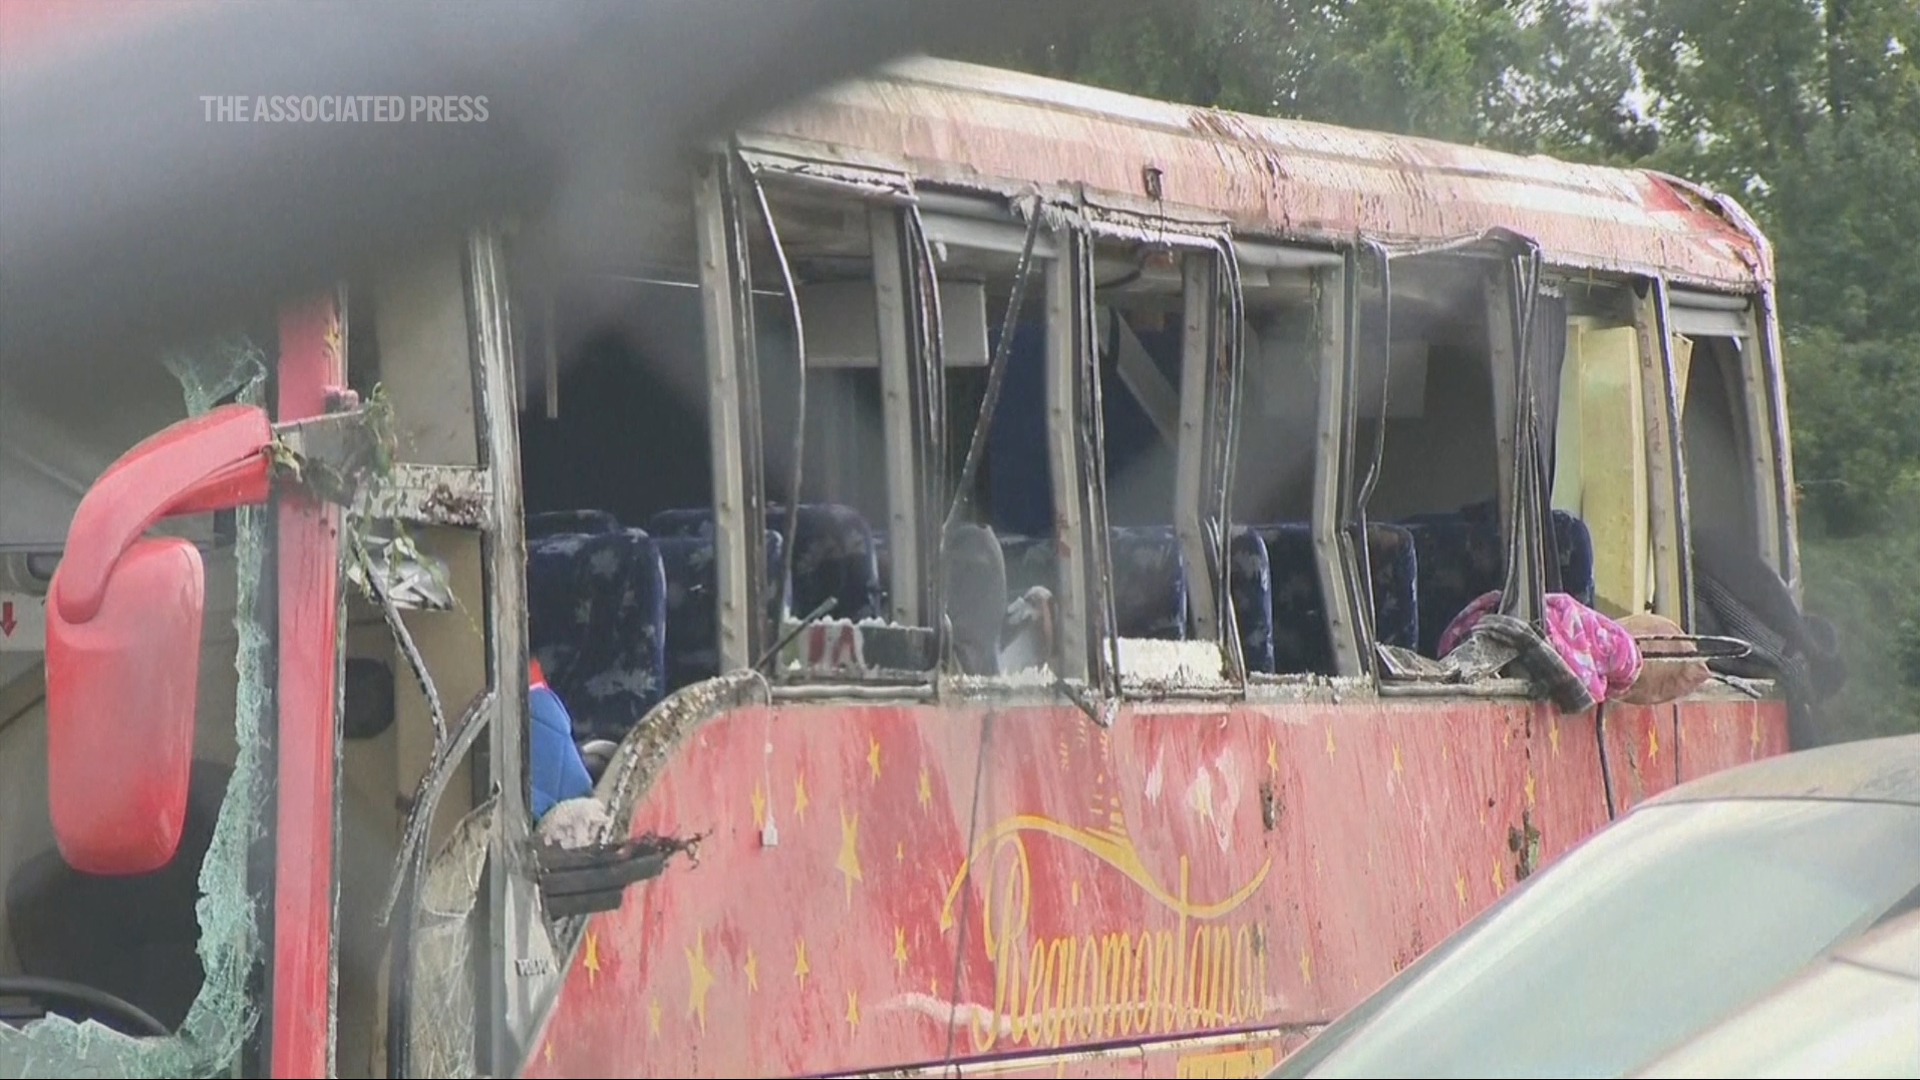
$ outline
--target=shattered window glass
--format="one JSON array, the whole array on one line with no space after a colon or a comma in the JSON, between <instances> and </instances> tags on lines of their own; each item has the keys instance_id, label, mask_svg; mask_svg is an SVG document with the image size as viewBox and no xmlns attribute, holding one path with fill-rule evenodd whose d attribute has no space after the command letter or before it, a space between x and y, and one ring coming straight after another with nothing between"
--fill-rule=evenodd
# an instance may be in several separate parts
<instances>
[{"instance_id":1,"label":"shattered window glass","mask_svg":"<svg viewBox=\"0 0 1920 1080\"><path fill-rule=\"evenodd\" d=\"M267 508L249 506L236 511L236 670L238 678L233 732L238 752L199 877L197 950L206 978L177 1033L167 1038L134 1038L97 1024L50 1016L16 1028L0 1025L0 1077L71 1076L153 1077L208 1077L233 1074L243 1042L259 1019L259 1003L248 998L248 977L260 957L261 941L247 884L247 854L251 841L265 829L266 764L263 749L271 642L264 626L252 617L264 580ZM264 354L245 339L229 339L198 350L164 356L165 367L180 381L188 415L199 415L224 402L261 403L266 369Z\"/></svg>"}]
</instances>

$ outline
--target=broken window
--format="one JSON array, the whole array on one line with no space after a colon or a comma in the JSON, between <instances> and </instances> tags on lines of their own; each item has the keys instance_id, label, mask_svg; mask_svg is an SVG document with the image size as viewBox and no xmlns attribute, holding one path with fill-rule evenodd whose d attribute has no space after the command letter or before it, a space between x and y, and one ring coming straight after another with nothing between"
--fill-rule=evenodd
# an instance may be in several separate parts
<instances>
[{"instance_id":1,"label":"broken window","mask_svg":"<svg viewBox=\"0 0 1920 1080\"><path fill-rule=\"evenodd\" d=\"M1357 290L1360 312L1352 378L1356 412L1352 442L1360 511L1366 524L1364 571L1370 584L1374 641L1438 658L1446 628L1474 599L1506 585L1513 493L1511 432L1515 363L1512 304L1505 301L1505 268L1500 262L1471 254L1439 253L1393 258L1384 288L1366 282Z\"/></svg>"},{"instance_id":2,"label":"broken window","mask_svg":"<svg viewBox=\"0 0 1920 1080\"><path fill-rule=\"evenodd\" d=\"M1241 243L1238 247L1245 311L1245 357L1236 436L1230 556L1231 588L1249 676L1356 675L1362 671L1340 534L1339 493L1346 420L1346 305L1343 258L1336 253Z\"/></svg>"},{"instance_id":3,"label":"broken window","mask_svg":"<svg viewBox=\"0 0 1920 1080\"><path fill-rule=\"evenodd\" d=\"M1674 289L1670 301L1672 363L1684 453L1689 522L1694 536L1736 546L1743 556L1760 560L1784 577L1791 574L1785 547L1771 419L1773 413L1770 387L1749 300Z\"/></svg>"},{"instance_id":4,"label":"broken window","mask_svg":"<svg viewBox=\"0 0 1920 1080\"><path fill-rule=\"evenodd\" d=\"M264 757L271 641L257 613L267 552L267 510L251 506L235 512L230 542L224 542L208 517L175 523L174 530L201 539L208 592L192 774L180 848L166 867L138 878L100 878L72 870L55 847L47 812L44 678L37 653L0 651L0 791L8 806L0 817L0 875L4 875L5 901L0 917L0 1076L99 1075L138 1077L214 1075L235 1069L263 1005L248 984L262 957L248 847L262 829L272 762ZM258 401L267 359L243 338L167 356L165 366L178 380L191 416L227 400ZM9 994L3 980L11 974L58 980L84 991L104 991L140 1012L58 993ZM51 560L8 559L5 572L18 584L44 592ZM172 1034L155 1037L148 1022Z\"/></svg>"},{"instance_id":5,"label":"broken window","mask_svg":"<svg viewBox=\"0 0 1920 1080\"><path fill-rule=\"evenodd\" d=\"M1234 331L1239 298L1224 244L1210 245L1203 238L1159 235L1150 238L1096 239L1092 246L1095 399L1100 473L1096 487L1104 494L1107 596L1119 676L1127 687L1161 693L1220 686L1239 665L1238 636L1229 599L1220 590L1225 578L1225 488L1232 399L1240 343Z\"/></svg>"},{"instance_id":6,"label":"broken window","mask_svg":"<svg viewBox=\"0 0 1920 1080\"><path fill-rule=\"evenodd\" d=\"M760 456L757 483L764 491L769 559L787 593L779 599L776 675L782 679L924 678L937 665L934 569L943 503L943 395L947 369L985 364L984 295L976 285L934 286L916 217L896 203L790 181L778 170L750 166L742 180L748 242L743 270L754 289L778 300L753 311Z\"/></svg>"},{"instance_id":7,"label":"broken window","mask_svg":"<svg viewBox=\"0 0 1920 1080\"><path fill-rule=\"evenodd\" d=\"M1675 508L1648 478L1671 472L1666 456L1665 386L1660 358L1643 356L1643 343L1655 341L1646 307L1626 285L1585 281L1563 282L1567 305L1564 354L1560 364L1552 438L1550 499L1563 552L1563 589L1613 619L1662 608L1658 596L1663 569L1656 544L1657 524L1670 518ZM1580 542L1585 542L1590 573L1579 574Z\"/></svg>"},{"instance_id":8,"label":"broken window","mask_svg":"<svg viewBox=\"0 0 1920 1080\"><path fill-rule=\"evenodd\" d=\"M1072 405L1052 367L1071 346L1069 321L1052 321L1074 301L1059 254L1062 243L1035 202L1016 210L985 201L947 199L922 216L943 298L952 289L970 298L960 315L978 327L985 364L948 364L945 388L947 406L946 485L951 492L943 580L955 665L965 675L1051 681L1062 672L1086 673L1085 593L1062 568L1082 565L1078 526L1063 526L1055 508L1062 470L1079 468L1071 447L1053 441L1048 416ZM943 302L943 320L953 318Z\"/></svg>"}]
</instances>

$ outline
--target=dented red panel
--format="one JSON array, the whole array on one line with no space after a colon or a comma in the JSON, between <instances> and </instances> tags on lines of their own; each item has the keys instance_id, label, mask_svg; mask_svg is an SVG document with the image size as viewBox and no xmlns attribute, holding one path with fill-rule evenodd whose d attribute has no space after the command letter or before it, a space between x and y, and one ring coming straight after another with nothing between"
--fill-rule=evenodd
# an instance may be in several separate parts
<instances>
[{"instance_id":1,"label":"dented red panel","mask_svg":"<svg viewBox=\"0 0 1920 1080\"><path fill-rule=\"evenodd\" d=\"M998 189L1078 183L1096 197L1129 199L1151 211L1143 175L1156 169L1165 204L1214 214L1253 234L1345 241L1359 231L1392 238L1437 240L1505 226L1538 240L1551 264L1654 275L1749 292L1772 276L1766 247L1680 187L1651 172L1571 164L1416 138L1177 105L1016 73L930 59L898 64L879 77L836 87L760 123L760 133L832 147L831 153L893 162L925 181Z\"/></svg>"},{"instance_id":2,"label":"dented red panel","mask_svg":"<svg viewBox=\"0 0 1920 1080\"><path fill-rule=\"evenodd\" d=\"M1068 707L789 705L732 712L690 735L637 810L634 833L707 833L696 865L681 863L631 893L622 910L594 917L571 960L571 972L523 1076L800 1075L992 1062L995 1075L1253 1075L1532 873L1608 822L1594 714L1562 718L1544 704L1476 702L1128 707L1107 731ZM1657 738L1659 755L1618 752L1673 781L1674 708L1608 711L1609 740ZM1721 707L1685 705L1710 728Z\"/></svg>"}]
</instances>

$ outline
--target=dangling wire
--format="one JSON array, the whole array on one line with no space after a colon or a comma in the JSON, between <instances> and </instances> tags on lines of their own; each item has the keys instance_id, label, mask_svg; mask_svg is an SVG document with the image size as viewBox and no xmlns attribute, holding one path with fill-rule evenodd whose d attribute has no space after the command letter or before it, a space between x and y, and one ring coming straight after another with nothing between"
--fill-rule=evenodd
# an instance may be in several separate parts
<instances>
[{"instance_id":1,"label":"dangling wire","mask_svg":"<svg viewBox=\"0 0 1920 1080\"><path fill-rule=\"evenodd\" d=\"M940 299L937 262L918 205L909 203L904 214L916 293L917 329L921 338L924 391L921 403L921 424L925 434L919 441L921 457L921 482L928 496L922 504L933 512L946 501L947 452L944 313ZM922 593L928 605L926 618L935 628L938 649L943 654L947 644L944 619L945 587L946 517L934 522L929 514L925 516L926 527L939 528L938 535L920 537L923 557L930 554L936 571L923 580Z\"/></svg>"},{"instance_id":2,"label":"dangling wire","mask_svg":"<svg viewBox=\"0 0 1920 1080\"><path fill-rule=\"evenodd\" d=\"M795 415L792 446L792 461L782 549L782 585L792 581L797 544L798 513L803 479L807 406L807 354L801 308L795 279L766 196L765 188L756 170L743 160L780 271L791 309L796 357Z\"/></svg>"},{"instance_id":3,"label":"dangling wire","mask_svg":"<svg viewBox=\"0 0 1920 1080\"><path fill-rule=\"evenodd\" d=\"M1043 216L1039 198L1035 195L1022 251L1017 264L1008 307L1002 322L1001 333L990 363L987 385L979 414L976 420L958 483L943 523L943 552L945 532L954 525L964 504L970 500L972 487L992 424L995 408L1005 381L1015 325L1023 306L1027 287L1032 275L1032 257Z\"/></svg>"},{"instance_id":4,"label":"dangling wire","mask_svg":"<svg viewBox=\"0 0 1920 1080\"><path fill-rule=\"evenodd\" d=\"M1235 680L1244 679L1246 663L1232 596L1231 509L1235 478L1233 474L1240 416L1240 373L1245 367L1245 314L1240 269L1231 237L1222 237L1216 246L1225 311L1224 346L1214 384L1219 388L1215 418L1219 434L1210 441L1211 473L1222 496L1208 522L1207 547L1218 564L1214 575L1218 632L1229 658Z\"/></svg>"},{"instance_id":5,"label":"dangling wire","mask_svg":"<svg viewBox=\"0 0 1920 1080\"><path fill-rule=\"evenodd\" d=\"M1535 593L1535 570L1544 555L1540 521L1524 509L1537 506L1543 498L1538 421L1534 391L1535 374L1531 356L1542 260L1538 245L1524 237L1511 234L1504 238L1520 247L1510 261L1517 334L1516 408L1514 450L1517 473L1507 548L1507 570L1503 584L1501 613L1516 615L1540 627L1544 616Z\"/></svg>"},{"instance_id":6,"label":"dangling wire","mask_svg":"<svg viewBox=\"0 0 1920 1080\"><path fill-rule=\"evenodd\" d=\"M1091 373L1079 364L1081 358L1098 354L1098 326L1090 286L1095 278L1093 244L1083 232L1069 232L1069 248L1074 260L1075 365L1083 420L1080 429L1082 463L1087 470L1082 490L1066 496L1082 499L1086 535L1090 537L1085 568L1091 575L1082 579L1083 595L1098 601L1100 645L1104 662L1098 683L1112 698L1119 695L1119 631L1112 579L1111 531L1107 515L1103 395L1097 365Z\"/></svg>"}]
</instances>

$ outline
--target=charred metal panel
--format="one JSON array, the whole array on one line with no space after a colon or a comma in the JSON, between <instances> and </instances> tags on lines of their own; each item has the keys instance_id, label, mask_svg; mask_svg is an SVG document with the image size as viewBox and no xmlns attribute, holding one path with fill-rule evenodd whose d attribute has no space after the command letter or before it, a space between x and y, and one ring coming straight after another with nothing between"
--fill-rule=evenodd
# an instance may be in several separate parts
<instances>
[{"instance_id":1,"label":"charred metal panel","mask_svg":"<svg viewBox=\"0 0 1920 1080\"><path fill-rule=\"evenodd\" d=\"M1247 233L1341 242L1360 232L1396 239L1439 239L1506 227L1538 240L1548 263L1606 271L1664 274L1677 280L1750 293L1772 277L1771 255L1745 218L1724 199L1655 173L1577 165L1428 140L1164 103L1032 76L944 61L914 59L870 80L839 85L754 125L755 131L821 146L823 155L856 154L909 168L920 182L1010 192L1032 185L1078 181L1091 199L1132 205L1147 197L1142 176L1155 176L1156 203L1222 216Z\"/></svg>"},{"instance_id":2,"label":"charred metal panel","mask_svg":"<svg viewBox=\"0 0 1920 1080\"><path fill-rule=\"evenodd\" d=\"M490 516L494 503L493 479L488 469L469 466L395 463L390 479L378 490L367 489L360 492L359 513L371 518L398 518L410 523L472 529L490 529Z\"/></svg>"}]
</instances>

